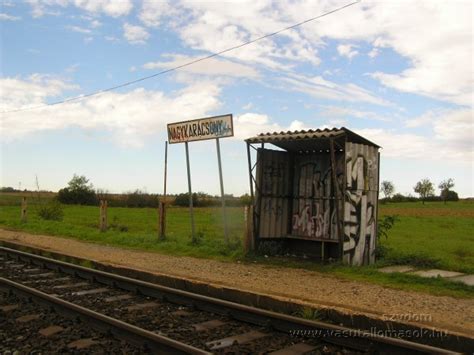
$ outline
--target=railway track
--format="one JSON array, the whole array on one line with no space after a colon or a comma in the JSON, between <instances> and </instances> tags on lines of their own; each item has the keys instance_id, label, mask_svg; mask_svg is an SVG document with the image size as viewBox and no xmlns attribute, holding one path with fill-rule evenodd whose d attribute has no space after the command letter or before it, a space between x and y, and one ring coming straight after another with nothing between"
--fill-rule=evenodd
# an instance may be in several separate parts
<instances>
[{"instance_id":1,"label":"railway track","mask_svg":"<svg viewBox=\"0 0 474 355\"><path fill-rule=\"evenodd\" d=\"M139 348L141 352L160 353L191 353L195 354L218 353L264 353L284 355L310 353L314 354L335 353L343 354L362 353L426 353L451 354L451 351L395 338L386 337L318 321L311 321L174 289L51 259L7 248L0 246L0 290L3 294L3 304L0 310L7 309L15 299L29 300L44 307L41 314L53 308L57 314L81 320L81 324L86 324L100 333L131 345L130 354ZM88 352L94 352L95 347L91 347ZM94 342L103 344L105 340Z\"/></svg>"}]
</instances>

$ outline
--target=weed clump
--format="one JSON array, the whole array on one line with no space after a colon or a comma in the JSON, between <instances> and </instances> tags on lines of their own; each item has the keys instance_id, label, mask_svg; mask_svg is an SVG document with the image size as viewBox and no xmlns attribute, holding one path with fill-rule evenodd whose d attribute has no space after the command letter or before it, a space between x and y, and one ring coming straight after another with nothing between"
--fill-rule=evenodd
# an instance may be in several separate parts
<instances>
[{"instance_id":1,"label":"weed clump","mask_svg":"<svg viewBox=\"0 0 474 355\"><path fill-rule=\"evenodd\" d=\"M38 215L41 219L48 220L60 221L63 220L64 214L63 209L60 203L56 200L53 200L49 202L38 207Z\"/></svg>"}]
</instances>

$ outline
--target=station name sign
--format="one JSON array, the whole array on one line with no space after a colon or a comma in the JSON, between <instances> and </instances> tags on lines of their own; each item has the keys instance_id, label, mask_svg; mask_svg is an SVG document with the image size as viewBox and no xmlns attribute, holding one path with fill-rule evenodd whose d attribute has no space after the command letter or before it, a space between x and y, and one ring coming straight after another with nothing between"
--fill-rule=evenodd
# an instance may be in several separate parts
<instances>
[{"instance_id":1,"label":"station name sign","mask_svg":"<svg viewBox=\"0 0 474 355\"><path fill-rule=\"evenodd\" d=\"M234 135L233 130L233 118L232 114L211 117L173 123L167 124L168 137L168 141L170 144L177 143L181 143L193 141L230 137Z\"/></svg>"}]
</instances>

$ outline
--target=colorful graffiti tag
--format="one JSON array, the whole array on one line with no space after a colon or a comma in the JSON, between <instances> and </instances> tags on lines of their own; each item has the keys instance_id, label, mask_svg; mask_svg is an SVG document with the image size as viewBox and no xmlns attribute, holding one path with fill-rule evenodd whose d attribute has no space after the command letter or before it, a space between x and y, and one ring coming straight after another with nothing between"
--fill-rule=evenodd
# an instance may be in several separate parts
<instances>
[{"instance_id":1,"label":"colorful graffiti tag","mask_svg":"<svg viewBox=\"0 0 474 355\"><path fill-rule=\"evenodd\" d=\"M318 161L315 163L305 163L304 161L296 165L297 188L298 194L297 198L294 202L293 210L297 212L292 215L292 235L301 236L308 238L323 239L338 239L337 219L335 205L335 199L333 198L331 169L329 166L329 157L321 157L317 158L313 156L312 159ZM342 183L342 172L337 169L335 170L340 178L339 182Z\"/></svg>"}]
</instances>

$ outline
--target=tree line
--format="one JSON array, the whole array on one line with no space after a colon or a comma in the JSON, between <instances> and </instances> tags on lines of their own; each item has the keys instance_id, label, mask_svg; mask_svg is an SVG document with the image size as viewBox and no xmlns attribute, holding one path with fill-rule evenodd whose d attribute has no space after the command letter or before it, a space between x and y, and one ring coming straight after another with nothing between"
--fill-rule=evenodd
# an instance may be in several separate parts
<instances>
[{"instance_id":1,"label":"tree line","mask_svg":"<svg viewBox=\"0 0 474 355\"><path fill-rule=\"evenodd\" d=\"M410 196L405 196L399 193L395 194L395 185L390 181L385 180L381 182L380 191L384 194L384 198L382 199L382 203L389 201L394 202L409 202L421 200L423 204L427 201L442 201L445 203L448 201L458 201L459 199L458 194L451 189L455 186L453 178L450 178L442 181L437 185L441 193L436 197L434 185L428 178L424 178L419 181L416 184L413 188L414 192L418 194L419 198L409 195Z\"/></svg>"},{"instance_id":2,"label":"tree line","mask_svg":"<svg viewBox=\"0 0 474 355\"><path fill-rule=\"evenodd\" d=\"M105 190L95 189L93 185L85 176L81 176L74 174L73 178L69 181L67 186L59 190L56 198L58 202L65 204L92 205L97 205L100 200L107 200L110 207L148 207L157 208L163 196L158 194L150 194L138 189L132 192L120 194L113 194L109 193ZM421 200L424 204L425 201L459 201L458 194L451 189L455 186L454 180L450 178L442 181L437 185L441 193L436 197L434 185L428 178L424 178L416 183L412 190L420 196L416 197L411 195L406 196L399 193L395 193L395 186L393 182L385 180L381 182L380 190L384 196L381 200L382 203L389 202L412 202ZM196 207L207 207L220 206L221 202L220 196L213 196L202 192L192 193L193 205ZM251 204L251 198L247 193L239 197L235 197L232 195L225 195L226 206L243 206ZM175 206L189 206L189 194L186 193L167 196L167 202ZM1 187L0 192L23 192L10 187Z\"/></svg>"},{"instance_id":3,"label":"tree line","mask_svg":"<svg viewBox=\"0 0 474 355\"><path fill-rule=\"evenodd\" d=\"M65 204L96 205L102 200L107 200L110 207L151 207L155 208L159 206L159 203L163 196L158 194L149 194L138 189L132 192L121 194L111 194L104 190L99 189L95 190L93 186L85 176L79 176L75 174L69 182L67 187L59 190L57 197L58 201ZM203 207L220 206L221 202L220 197L207 194L203 192L192 193L193 205L196 207ZM232 195L225 195L226 206L243 206L250 203L250 196L246 194L240 197L235 197ZM167 200L171 205L180 206L189 206L189 193L183 193L175 195L168 195Z\"/></svg>"}]
</instances>

